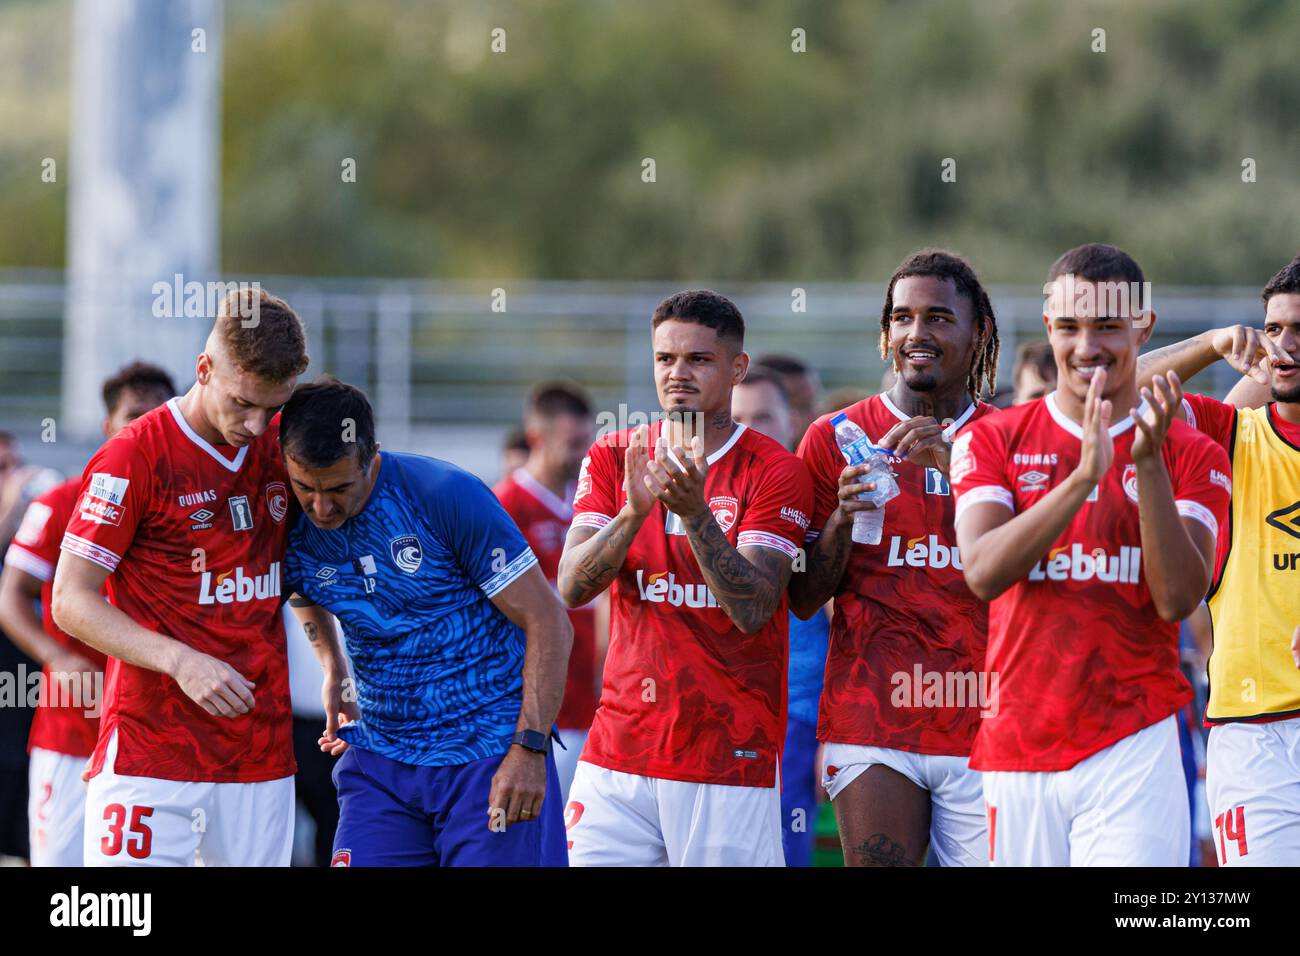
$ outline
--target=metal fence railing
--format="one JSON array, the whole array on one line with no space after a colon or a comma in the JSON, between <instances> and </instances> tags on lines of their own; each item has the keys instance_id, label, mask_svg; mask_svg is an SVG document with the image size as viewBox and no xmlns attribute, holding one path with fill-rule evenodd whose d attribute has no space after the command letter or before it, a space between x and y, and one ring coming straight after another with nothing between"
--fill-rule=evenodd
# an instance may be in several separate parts
<instances>
[{"instance_id":1,"label":"metal fence railing","mask_svg":"<svg viewBox=\"0 0 1300 956\"><path fill-rule=\"evenodd\" d=\"M483 463L481 444L491 445L519 418L522 399L531 383L557 375L578 380L591 389L598 409L656 410L650 375L649 316L660 299L674 289L670 283L490 282L267 277L261 286L287 299L306 321L315 374L327 371L368 390L386 445L440 453L442 443L477 446L471 457ZM817 368L827 389L850 384L875 388L884 369L876 345L882 285L869 283L811 284L801 287L805 311L795 311L796 292L792 284L718 284L713 286L736 300L746 318L749 353L780 351L800 356ZM41 420L59 415L62 391L65 288L62 273L0 271L0 427L28 436L38 434ZM1242 288L1164 289L1154 288L1158 322L1153 344L1160 345L1219 324L1260 320L1258 292ZM995 287L990 290L1003 340L1002 381L1009 382L1015 344L1041 334L1041 290L1031 287ZM1222 364L1197 386L1221 396L1235 378ZM72 459L86 450L67 451Z\"/></svg>"}]
</instances>

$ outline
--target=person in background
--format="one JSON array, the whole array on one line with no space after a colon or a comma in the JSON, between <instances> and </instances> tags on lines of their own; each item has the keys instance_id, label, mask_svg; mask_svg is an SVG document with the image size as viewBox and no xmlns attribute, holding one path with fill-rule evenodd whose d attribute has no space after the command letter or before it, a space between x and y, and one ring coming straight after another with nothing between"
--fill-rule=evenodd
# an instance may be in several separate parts
<instances>
[{"instance_id":1,"label":"person in background","mask_svg":"<svg viewBox=\"0 0 1300 956\"><path fill-rule=\"evenodd\" d=\"M501 450L501 473L503 477L507 477L525 465L530 453L530 449L524 427L520 426L510 430L504 438Z\"/></svg>"},{"instance_id":2,"label":"person in background","mask_svg":"<svg viewBox=\"0 0 1300 956\"><path fill-rule=\"evenodd\" d=\"M28 796L28 759L26 744L33 716L32 709L23 707L0 707L0 859L26 860L30 854L26 823ZM16 436L6 431L0 431L0 526L12 525L6 521L5 490L21 466L21 456ZM35 669L38 665L9 640L0 635L0 672L19 673L19 668ZM0 535L0 566L7 546L7 536Z\"/></svg>"},{"instance_id":3,"label":"person in background","mask_svg":"<svg viewBox=\"0 0 1300 956\"><path fill-rule=\"evenodd\" d=\"M573 501L579 473L594 437L593 412L589 394L574 382L558 381L541 383L532 389L526 402L524 431L529 452L525 463L511 472L492 490L525 537L549 583L554 587L560 559L573 513ZM608 641L608 630L598 635L596 606L609 600L603 593L587 605L567 611L574 631L563 702L556 721L563 747L553 750L562 795L565 802L597 706L604 651Z\"/></svg>"},{"instance_id":4,"label":"person in background","mask_svg":"<svg viewBox=\"0 0 1300 956\"><path fill-rule=\"evenodd\" d=\"M788 398L795 441L797 442L818 415L818 405L822 389L819 375L816 370L800 359L786 354L765 354L754 361L752 365L770 371L778 377Z\"/></svg>"},{"instance_id":5,"label":"person in background","mask_svg":"<svg viewBox=\"0 0 1300 956\"><path fill-rule=\"evenodd\" d=\"M105 656L62 632L52 620L51 591L63 533L77 506L82 479L81 473L41 494L30 503L5 554L6 567L0 575L0 623L14 643L41 663L43 686L26 745L30 755L28 821L31 864L35 866L82 866L86 785L81 775L98 737ZM102 395L106 415L101 428L106 439L175 395L174 382L162 368L134 361L103 382Z\"/></svg>"},{"instance_id":6,"label":"person in background","mask_svg":"<svg viewBox=\"0 0 1300 956\"><path fill-rule=\"evenodd\" d=\"M829 640L830 618L826 607L805 621L790 613L787 725L781 765L781 803L783 845L787 867L810 867L814 848L814 825L819 777L816 764L818 745L816 733L818 704L821 694ZM795 430L796 418L782 379L768 368L754 365L732 394L732 418L774 439L791 451L803 436Z\"/></svg>"},{"instance_id":7,"label":"person in background","mask_svg":"<svg viewBox=\"0 0 1300 956\"><path fill-rule=\"evenodd\" d=\"M1021 344L1017 349L1013 372L1014 391L1012 405L1020 405L1042 398L1056 388L1057 372L1051 345L1047 340L1035 340Z\"/></svg>"}]
</instances>

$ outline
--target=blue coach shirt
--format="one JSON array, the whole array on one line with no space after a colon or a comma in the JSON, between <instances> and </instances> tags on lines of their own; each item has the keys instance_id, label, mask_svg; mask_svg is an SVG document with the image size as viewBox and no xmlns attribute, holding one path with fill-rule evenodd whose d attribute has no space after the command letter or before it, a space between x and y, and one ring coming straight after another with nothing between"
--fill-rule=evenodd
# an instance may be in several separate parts
<instances>
[{"instance_id":1,"label":"blue coach shirt","mask_svg":"<svg viewBox=\"0 0 1300 956\"><path fill-rule=\"evenodd\" d=\"M384 451L376 483L362 511L335 530L320 530L302 514L289 534L284 576L287 587L331 611L342 623L357 686L357 701L362 717L339 731L350 744L401 762L429 766L457 765L506 752L521 709L525 634L489 601L537 561L519 530L486 485L468 472L442 460Z\"/></svg>"}]
</instances>

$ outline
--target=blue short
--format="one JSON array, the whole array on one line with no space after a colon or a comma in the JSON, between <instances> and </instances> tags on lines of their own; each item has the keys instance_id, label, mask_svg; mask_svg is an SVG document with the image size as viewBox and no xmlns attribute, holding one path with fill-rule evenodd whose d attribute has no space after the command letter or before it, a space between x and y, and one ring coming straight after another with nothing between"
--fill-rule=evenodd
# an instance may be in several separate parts
<instances>
[{"instance_id":1,"label":"blue short","mask_svg":"<svg viewBox=\"0 0 1300 956\"><path fill-rule=\"evenodd\" d=\"M433 767L405 764L352 745L339 759L333 773L340 809L331 866L568 866L562 803L553 756L546 754L547 787L539 818L510 825L503 832L489 829L488 803L491 781L504 755L490 757L460 765Z\"/></svg>"}]
</instances>

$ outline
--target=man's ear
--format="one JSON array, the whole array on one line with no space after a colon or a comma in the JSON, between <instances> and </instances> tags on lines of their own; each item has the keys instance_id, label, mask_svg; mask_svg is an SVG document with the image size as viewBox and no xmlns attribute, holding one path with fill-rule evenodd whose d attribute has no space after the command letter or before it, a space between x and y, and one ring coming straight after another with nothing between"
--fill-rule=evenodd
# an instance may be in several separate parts
<instances>
[{"instance_id":1,"label":"man's ear","mask_svg":"<svg viewBox=\"0 0 1300 956\"><path fill-rule=\"evenodd\" d=\"M1147 309L1134 320L1137 344L1140 348L1146 344L1152 336L1156 320L1156 314L1154 310Z\"/></svg>"},{"instance_id":2,"label":"man's ear","mask_svg":"<svg viewBox=\"0 0 1300 956\"><path fill-rule=\"evenodd\" d=\"M747 373L750 362L750 358L747 352L743 350L737 354L733 364L733 377L732 381L733 387L741 383L744 379Z\"/></svg>"},{"instance_id":3,"label":"man's ear","mask_svg":"<svg viewBox=\"0 0 1300 956\"><path fill-rule=\"evenodd\" d=\"M200 353L196 361L196 379L200 384L207 385L211 378L212 374L212 361L209 355L205 351Z\"/></svg>"}]
</instances>

